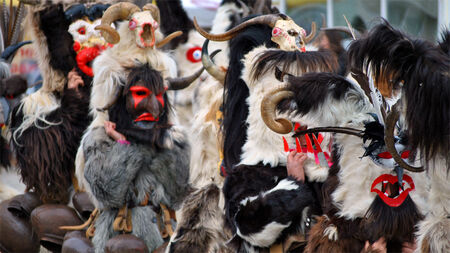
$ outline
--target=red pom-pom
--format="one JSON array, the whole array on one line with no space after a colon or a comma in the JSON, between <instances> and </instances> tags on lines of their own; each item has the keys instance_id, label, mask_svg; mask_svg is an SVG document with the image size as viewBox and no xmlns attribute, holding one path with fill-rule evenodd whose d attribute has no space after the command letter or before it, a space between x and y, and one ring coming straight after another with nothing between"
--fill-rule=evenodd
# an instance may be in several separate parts
<instances>
[{"instance_id":1,"label":"red pom-pom","mask_svg":"<svg viewBox=\"0 0 450 253\"><path fill-rule=\"evenodd\" d=\"M79 42L75 41L73 45L73 48L75 52L78 52L80 50L81 46Z\"/></svg>"}]
</instances>

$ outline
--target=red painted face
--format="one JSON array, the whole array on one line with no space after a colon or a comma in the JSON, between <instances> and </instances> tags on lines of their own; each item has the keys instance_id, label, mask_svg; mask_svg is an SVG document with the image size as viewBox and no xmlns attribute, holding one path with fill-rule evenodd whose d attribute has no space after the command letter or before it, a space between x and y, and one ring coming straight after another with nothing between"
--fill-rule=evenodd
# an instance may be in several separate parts
<instances>
[{"instance_id":1,"label":"red painted face","mask_svg":"<svg viewBox=\"0 0 450 253\"><path fill-rule=\"evenodd\" d=\"M151 90L145 86L139 85L134 85L129 88L130 93L129 93L127 101L127 106L128 110L135 118L134 122L145 121L159 121L159 116L162 111L164 107L164 101L163 94L164 96L164 91L158 94L153 94Z\"/></svg>"}]
</instances>

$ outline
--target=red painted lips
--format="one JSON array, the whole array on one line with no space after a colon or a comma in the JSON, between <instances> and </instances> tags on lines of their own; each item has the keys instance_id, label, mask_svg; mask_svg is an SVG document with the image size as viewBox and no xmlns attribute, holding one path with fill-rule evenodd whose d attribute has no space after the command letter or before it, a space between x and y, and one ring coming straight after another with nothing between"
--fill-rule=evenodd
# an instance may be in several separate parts
<instances>
[{"instance_id":1,"label":"red painted lips","mask_svg":"<svg viewBox=\"0 0 450 253\"><path fill-rule=\"evenodd\" d=\"M401 205L408 195L410 191L414 190L415 186L413 181L411 177L407 175L403 175L403 182L399 183L398 181L398 177L393 175L387 174L383 174L374 180L371 187L371 192L377 193L384 202L388 205L393 207L397 207ZM391 189L396 183L400 184L398 195L393 197L388 195L390 195L387 189ZM383 183L381 188L384 192L376 188L375 188L379 183ZM408 189L405 183L409 185Z\"/></svg>"},{"instance_id":2,"label":"red painted lips","mask_svg":"<svg viewBox=\"0 0 450 253\"><path fill-rule=\"evenodd\" d=\"M139 117L135 119L135 122L142 121L158 121L159 119L159 117L155 119L153 115L149 113L144 113L139 116Z\"/></svg>"}]
</instances>

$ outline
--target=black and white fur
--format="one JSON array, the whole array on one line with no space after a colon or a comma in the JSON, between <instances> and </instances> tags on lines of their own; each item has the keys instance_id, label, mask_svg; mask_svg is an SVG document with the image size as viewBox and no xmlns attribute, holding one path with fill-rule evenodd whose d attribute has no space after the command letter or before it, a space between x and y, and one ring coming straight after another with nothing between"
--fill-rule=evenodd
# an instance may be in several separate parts
<instances>
[{"instance_id":1,"label":"black and white fur","mask_svg":"<svg viewBox=\"0 0 450 253\"><path fill-rule=\"evenodd\" d=\"M405 120L405 130L413 150L418 151L421 155L421 162L424 166L431 181L431 186L427 200L427 204L430 208L424 221L420 223L418 233L418 249L424 252L445 252L450 251L450 187L448 183L450 176L450 89L449 80L450 58L449 52L450 44L450 31L446 31L442 34L442 38L438 45L425 40L411 38L384 21L372 29L367 36L352 43L349 49L350 62L354 68L373 73L379 89L387 90L387 97L396 92L400 94L403 102L403 109L401 113Z\"/></svg>"},{"instance_id":2,"label":"black and white fur","mask_svg":"<svg viewBox=\"0 0 450 253\"><path fill-rule=\"evenodd\" d=\"M429 183L424 174L417 174L404 172L413 178L416 188L417 189L409 194L414 204L407 207L406 216L398 217L392 219L403 219L403 227L396 227L396 233L401 233L402 238L392 237L386 221L380 220L370 220L371 212L375 210L373 204L378 196L370 191L373 180L382 174L388 174L392 172L392 168L385 168L380 166L364 154L366 145L361 138L356 136L336 133L333 139L333 164L328 179L324 182L323 189L324 201L322 207L327 216L324 222L316 226L326 226L318 230L320 234L310 234L309 243L307 247L308 253L332 248L345 252L354 246L353 250L361 250L366 240L373 242L373 234L365 235L365 231L357 232L351 230L358 227L362 229L366 226L373 226L379 222L383 225L377 228L388 242L388 251L391 240L407 241L411 242L414 231L414 227L419 220L421 215L428 209L424 202ZM354 82L334 74L326 73L311 73L298 77L290 77L286 89L295 93L294 98L283 101L279 104L279 113L290 113L288 118L293 121L304 120L318 126L332 126L349 127L364 130L365 124L374 120L370 114L375 112L361 88ZM325 236L329 239L317 244ZM381 219L387 219L392 217L385 216Z\"/></svg>"}]
</instances>

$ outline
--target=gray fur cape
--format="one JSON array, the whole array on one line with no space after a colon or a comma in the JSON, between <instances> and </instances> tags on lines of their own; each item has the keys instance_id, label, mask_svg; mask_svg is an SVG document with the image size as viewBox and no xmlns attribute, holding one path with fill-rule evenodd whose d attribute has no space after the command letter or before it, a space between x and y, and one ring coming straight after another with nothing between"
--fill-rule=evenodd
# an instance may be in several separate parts
<instances>
[{"instance_id":1,"label":"gray fur cape","mask_svg":"<svg viewBox=\"0 0 450 253\"><path fill-rule=\"evenodd\" d=\"M107 135L103 127L93 128L83 143L85 162L84 176L88 184L88 189L96 199L100 213L95 222L95 233L93 240L96 252L103 252L106 242L120 232L113 231L113 222L120 208L126 203L136 205L132 210L132 223L133 229L132 234L144 240L151 252L164 242L160 234L156 220L156 214L151 206L139 206L140 202L144 200L146 193L150 193L150 200L155 207L161 203L172 209L177 209L188 191L189 165L189 146L185 141L173 140L171 147L157 150L145 145L133 143L128 145L117 143Z\"/></svg>"}]
</instances>

